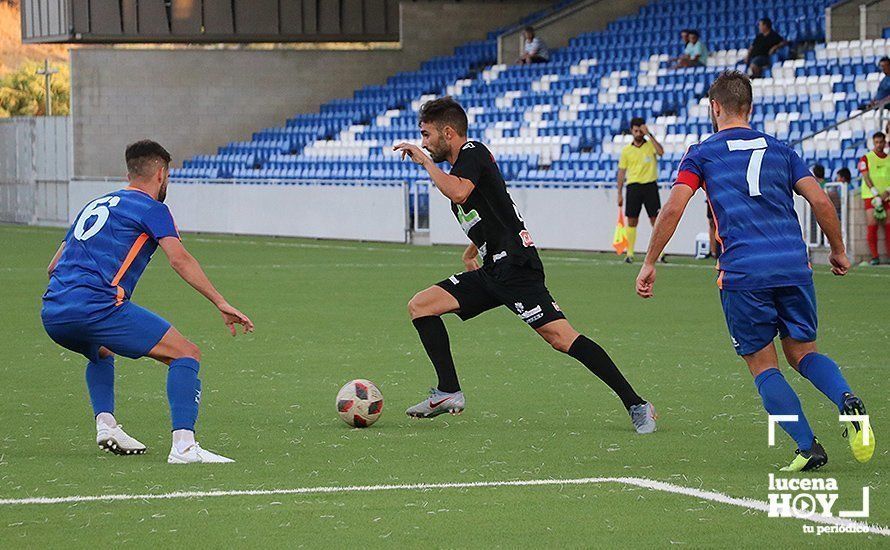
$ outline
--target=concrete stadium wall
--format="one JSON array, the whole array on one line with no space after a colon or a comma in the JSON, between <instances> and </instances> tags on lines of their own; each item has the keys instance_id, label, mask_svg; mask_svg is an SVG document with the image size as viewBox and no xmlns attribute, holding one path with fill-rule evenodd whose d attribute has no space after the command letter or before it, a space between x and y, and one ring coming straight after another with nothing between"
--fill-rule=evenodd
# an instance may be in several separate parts
<instances>
[{"instance_id":1,"label":"concrete stadium wall","mask_svg":"<svg viewBox=\"0 0 890 550\"><path fill-rule=\"evenodd\" d=\"M551 49L566 47L570 38L582 33L604 30L608 23L622 16L637 13L640 7L649 4L651 0L625 0L618 2L607 0L588 0L556 13L535 24L536 34L544 40ZM522 42L522 29L518 28L514 31L500 36L498 44L499 56L499 63L513 63L518 58Z\"/></svg>"},{"instance_id":2,"label":"concrete stadium wall","mask_svg":"<svg viewBox=\"0 0 890 550\"><path fill-rule=\"evenodd\" d=\"M67 220L67 189L70 172L70 122L68 117L17 117L0 120L0 222L53 225L64 224Z\"/></svg>"},{"instance_id":3,"label":"concrete stadium wall","mask_svg":"<svg viewBox=\"0 0 890 550\"><path fill-rule=\"evenodd\" d=\"M862 40L880 38L884 27L890 26L890 0L846 0L826 8L826 33L827 41Z\"/></svg>"},{"instance_id":4,"label":"concrete stadium wall","mask_svg":"<svg viewBox=\"0 0 890 550\"><path fill-rule=\"evenodd\" d=\"M115 176L123 174L123 149L126 143L149 136L169 148L180 166L182 160L197 154L211 154L230 141L250 139L251 133L265 127L282 126L287 118L299 113L316 112L321 104L335 98L349 96L364 85L384 83L387 77L401 71L417 69L422 61L435 56L450 54L457 45L484 38L488 31L511 22L548 4L545 0L523 0L503 3L462 1L402 2L401 7L401 43L397 48L385 50L245 50L80 48L72 50L71 110L73 121L73 174L78 177Z\"/></svg>"},{"instance_id":5,"label":"concrete stadium wall","mask_svg":"<svg viewBox=\"0 0 890 550\"><path fill-rule=\"evenodd\" d=\"M284 185L186 184L170 183L167 201L181 231L359 240L406 243L405 189L402 184L369 186L347 185ZM68 218L71 223L89 201L126 186L119 181L76 181L69 186L69 205Z\"/></svg>"}]
</instances>

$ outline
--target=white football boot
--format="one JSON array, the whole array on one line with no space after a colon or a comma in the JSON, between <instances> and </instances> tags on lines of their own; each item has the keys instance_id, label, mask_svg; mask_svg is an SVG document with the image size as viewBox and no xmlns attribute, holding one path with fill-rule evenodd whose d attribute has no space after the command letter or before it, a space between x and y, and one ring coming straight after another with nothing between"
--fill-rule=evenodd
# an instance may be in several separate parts
<instances>
[{"instance_id":1,"label":"white football boot","mask_svg":"<svg viewBox=\"0 0 890 550\"><path fill-rule=\"evenodd\" d=\"M97 423L97 431L96 442L100 449L119 455L133 455L144 454L147 450L145 445L140 442L123 431L122 425L118 424L113 427L103 423Z\"/></svg>"},{"instance_id":2,"label":"white football boot","mask_svg":"<svg viewBox=\"0 0 890 550\"><path fill-rule=\"evenodd\" d=\"M201 448L198 443L194 443L181 453L177 451L175 445L171 446L171 450L167 460L168 464L214 463L232 463L236 461Z\"/></svg>"}]
</instances>

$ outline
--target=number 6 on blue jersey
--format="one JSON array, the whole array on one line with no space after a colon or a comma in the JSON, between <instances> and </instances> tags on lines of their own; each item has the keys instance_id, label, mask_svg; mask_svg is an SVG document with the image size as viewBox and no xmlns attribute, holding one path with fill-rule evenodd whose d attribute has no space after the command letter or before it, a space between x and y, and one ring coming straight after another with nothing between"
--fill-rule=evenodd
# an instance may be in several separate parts
<instances>
[{"instance_id":1,"label":"number 6 on blue jersey","mask_svg":"<svg viewBox=\"0 0 890 550\"><path fill-rule=\"evenodd\" d=\"M748 185L749 195L753 197L761 196L760 181L761 169L763 158L766 152L767 146L766 140L763 137L754 139L746 139L728 140L727 144L729 151L752 151L750 159L748 164L746 177Z\"/></svg>"}]
</instances>

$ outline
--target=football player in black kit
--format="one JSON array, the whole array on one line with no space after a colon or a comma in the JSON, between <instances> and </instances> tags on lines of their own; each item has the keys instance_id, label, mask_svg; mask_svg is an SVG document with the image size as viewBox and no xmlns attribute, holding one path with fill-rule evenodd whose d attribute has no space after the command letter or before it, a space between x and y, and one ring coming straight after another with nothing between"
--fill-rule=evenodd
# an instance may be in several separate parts
<instances>
[{"instance_id":1,"label":"football player in black kit","mask_svg":"<svg viewBox=\"0 0 890 550\"><path fill-rule=\"evenodd\" d=\"M464 321L499 306L507 306L537 332L554 348L575 358L602 380L620 397L638 433L652 433L656 428L654 407L637 394L604 350L596 343L576 331L569 323L546 287L543 265L519 212L508 193L504 179L492 155L483 143L467 140L468 119L463 107L449 96L425 102L418 115L423 146L431 156L415 145L408 143L397 144L394 149L424 168L439 191L452 202L452 211L471 242L462 257L468 271L453 276L416 294L408 304L410 316L438 376L438 387L431 389L430 397L405 411L411 417L430 418L445 413L457 414L463 411L466 403L456 375L447 332L440 315L454 312ZM446 160L452 167L450 173L443 172L436 164Z\"/></svg>"}]
</instances>

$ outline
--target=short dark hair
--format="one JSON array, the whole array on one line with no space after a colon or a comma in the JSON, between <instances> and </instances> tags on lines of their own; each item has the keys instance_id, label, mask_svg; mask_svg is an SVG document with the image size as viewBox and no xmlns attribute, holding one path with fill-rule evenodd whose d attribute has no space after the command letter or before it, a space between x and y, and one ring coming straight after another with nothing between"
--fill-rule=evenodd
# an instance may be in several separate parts
<instances>
[{"instance_id":1,"label":"short dark hair","mask_svg":"<svg viewBox=\"0 0 890 550\"><path fill-rule=\"evenodd\" d=\"M771 29L773 25L771 19L767 17L763 17L758 21L761 22L769 28Z\"/></svg>"},{"instance_id":2,"label":"short dark hair","mask_svg":"<svg viewBox=\"0 0 890 550\"><path fill-rule=\"evenodd\" d=\"M158 168L157 163L162 162L165 168L169 166L172 158L168 151L158 143L150 140L141 140L127 146L125 156L128 173L133 176L148 177Z\"/></svg>"},{"instance_id":3,"label":"short dark hair","mask_svg":"<svg viewBox=\"0 0 890 550\"><path fill-rule=\"evenodd\" d=\"M814 164L811 171L814 176L818 178L824 178L825 176L825 168L823 165L819 164Z\"/></svg>"},{"instance_id":4,"label":"short dark hair","mask_svg":"<svg viewBox=\"0 0 890 550\"><path fill-rule=\"evenodd\" d=\"M535 30L533 26L529 25L524 27L523 31L529 33L534 34L535 32Z\"/></svg>"},{"instance_id":5,"label":"short dark hair","mask_svg":"<svg viewBox=\"0 0 890 550\"><path fill-rule=\"evenodd\" d=\"M882 63L886 62L890 63L890 57L886 56L884 56L879 60L879 64Z\"/></svg>"},{"instance_id":6,"label":"short dark hair","mask_svg":"<svg viewBox=\"0 0 890 550\"><path fill-rule=\"evenodd\" d=\"M452 127L459 136L464 137L467 135L468 125L468 120L466 112L460 104L450 96L443 97L431 100L423 104L419 112L419 123L431 123L441 127L446 125Z\"/></svg>"},{"instance_id":7,"label":"short dark hair","mask_svg":"<svg viewBox=\"0 0 890 550\"><path fill-rule=\"evenodd\" d=\"M882 138L886 139L886 135L881 131L878 131L874 133L872 137L873 139L878 138Z\"/></svg>"},{"instance_id":8,"label":"short dark hair","mask_svg":"<svg viewBox=\"0 0 890 550\"><path fill-rule=\"evenodd\" d=\"M753 103L753 93L749 76L737 70L727 70L720 74L708 90L708 98L718 102L724 108L736 115L746 115L750 110Z\"/></svg>"},{"instance_id":9,"label":"short dark hair","mask_svg":"<svg viewBox=\"0 0 890 550\"><path fill-rule=\"evenodd\" d=\"M700 37L700 32L696 29L691 29L693 30L689 30L688 33L697 37Z\"/></svg>"},{"instance_id":10,"label":"short dark hair","mask_svg":"<svg viewBox=\"0 0 890 550\"><path fill-rule=\"evenodd\" d=\"M852 176L850 170L845 167L841 167L836 173L836 178L841 179L839 178L844 178L847 180L851 180Z\"/></svg>"},{"instance_id":11,"label":"short dark hair","mask_svg":"<svg viewBox=\"0 0 890 550\"><path fill-rule=\"evenodd\" d=\"M643 125L646 123L645 122L644 118L640 117L633 117L630 122L630 128L638 127Z\"/></svg>"}]
</instances>

